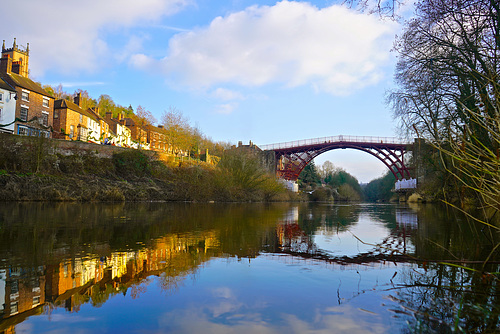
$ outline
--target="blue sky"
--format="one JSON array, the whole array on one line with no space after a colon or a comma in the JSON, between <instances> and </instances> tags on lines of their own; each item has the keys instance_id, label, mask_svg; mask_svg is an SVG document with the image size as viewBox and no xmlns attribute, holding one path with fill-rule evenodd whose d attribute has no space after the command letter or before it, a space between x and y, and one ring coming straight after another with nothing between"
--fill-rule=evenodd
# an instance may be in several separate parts
<instances>
[{"instance_id":1,"label":"blue sky","mask_svg":"<svg viewBox=\"0 0 500 334\"><path fill-rule=\"evenodd\" d=\"M160 120L162 113L172 107L179 110L206 135L217 141L244 142L252 141L259 145L326 136L349 135L393 137L397 132L389 108L384 104L385 92L392 87L395 55L390 52L395 36L402 27L395 22L342 7L335 1L159 0L88 0L84 2L68 0L23 0L8 2L0 13L0 21L3 25L1 38L10 46L15 36L20 45L30 44L30 76L44 84L63 85L65 91L72 93L79 88L87 91L95 98L108 93L117 104L146 107ZM316 159L317 166L329 160L356 176L362 183L384 174L385 165L365 153L349 150L327 152ZM18 15L10 14L23 12L22 25Z\"/></svg>"}]
</instances>

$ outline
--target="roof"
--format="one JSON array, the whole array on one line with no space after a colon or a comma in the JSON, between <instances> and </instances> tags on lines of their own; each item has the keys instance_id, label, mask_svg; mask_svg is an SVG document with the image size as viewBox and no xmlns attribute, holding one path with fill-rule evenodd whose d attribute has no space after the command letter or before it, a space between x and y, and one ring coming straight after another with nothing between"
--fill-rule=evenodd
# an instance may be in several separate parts
<instances>
[{"instance_id":1,"label":"roof","mask_svg":"<svg viewBox=\"0 0 500 334\"><path fill-rule=\"evenodd\" d=\"M87 112L94 117L92 118L99 121L104 119L103 118L91 108L90 107L87 111Z\"/></svg>"},{"instance_id":2,"label":"roof","mask_svg":"<svg viewBox=\"0 0 500 334\"><path fill-rule=\"evenodd\" d=\"M97 116L95 114L85 110L79 106L75 103L74 102L63 99L59 99L54 102L54 109L69 109L75 111L92 119L96 122L100 121L99 120Z\"/></svg>"},{"instance_id":3,"label":"roof","mask_svg":"<svg viewBox=\"0 0 500 334\"><path fill-rule=\"evenodd\" d=\"M50 94L43 89L41 85L28 78L22 76L15 73L0 73L0 76L7 82L12 85L18 86L25 89L29 90L48 97L53 98Z\"/></svg>"},{"instance_id":4,"label":"roof","mask_svg":"<svg viewBox=\"0 0 500 334\"><path fill-rule=\"evenodd\" d=\"M151 131L154 132L161 134L165 134L166 132L166 131L162 126L160 129L160 127L149 124L150 125L146 125L146 128Z\"/></svg>"},{"instance_id":5,"label":"roof","mask_svg":"<svg viewBox=\"0 0 500 334\"><path fill-rule=\"evenodd\" d=\"M15 92L15 89L11 86L4 80L0 78L0 89L8 90L14 92Z\"/></svg>"}]
</instances>

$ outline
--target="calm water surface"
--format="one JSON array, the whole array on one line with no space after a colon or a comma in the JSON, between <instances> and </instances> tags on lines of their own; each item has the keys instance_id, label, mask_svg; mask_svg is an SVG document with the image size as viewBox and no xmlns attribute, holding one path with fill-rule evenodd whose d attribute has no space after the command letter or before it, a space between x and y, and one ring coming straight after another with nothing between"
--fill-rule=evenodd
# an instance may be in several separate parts
<instances>
[{"instance_id":1,"label":"calm water surface","mask_svg":"<svg viewBox=\"0 0 500 334\"><path fill-rule=\"evenodd\" d=\"M362 204L348 205L238 204L84 204L2 203L0 207L0 333L337 333L488 332L499 331L500 294L497 276L486 273L499 271L498 234L453 215L441 207ZM463 259L473 270L463 269ZM491 264L479 263L488 258Z\"/></svg>"}]
</instances>

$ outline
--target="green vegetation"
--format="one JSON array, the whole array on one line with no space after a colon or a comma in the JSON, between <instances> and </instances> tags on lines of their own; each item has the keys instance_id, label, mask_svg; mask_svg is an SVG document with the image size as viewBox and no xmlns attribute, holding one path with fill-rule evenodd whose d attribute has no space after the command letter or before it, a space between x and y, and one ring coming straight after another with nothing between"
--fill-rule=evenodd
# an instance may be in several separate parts
<instances>
[{"instance_id":1,"label":"green vegetation","mask_svg":"<svg viewBox=\"0 0 500 334\"><path fill-rule=\"evenodd\" d=\"M179 163L160 161L154 152L129 149L123 149L109 158L100 157L95 150L75 152L69 155L58 154L54 149L55 142L49 139L3 135L0 145L0 201L32 200L41 201L231 201L267 201L288 200L291 196L281 184L261 166L259 158L256 153L235 150L226 152L217 166L196 160Z\"/></svg>"},{"instance_id":2,"label":"green vegetation","mask_svg":"<svg viewBox=\"0 0 500 334\"><path fill-rule=\"evenodd\" d=\"M392 189L394 189L395 179L394 175L388 170L385 175L381 177L371 181L363 188L364 197L366 201L374 202L377 201L388 202L393 195Z\"/></svg>"},{"instance_id":3,"label":"green vegetation","mask_svg":"<svg viewBox=\"0 0 500 334\"><path fill-rule=\"evenodd\" d=\"M315 201L329 201L333 200L338 201L359 201L363 199L363 192L357 179L342 169L335 167L331 162L327 161L318 170L313 161L307 165L299 176L299 189L306 192L310 193L310 200Z\"/></svg>"}]
</instances>

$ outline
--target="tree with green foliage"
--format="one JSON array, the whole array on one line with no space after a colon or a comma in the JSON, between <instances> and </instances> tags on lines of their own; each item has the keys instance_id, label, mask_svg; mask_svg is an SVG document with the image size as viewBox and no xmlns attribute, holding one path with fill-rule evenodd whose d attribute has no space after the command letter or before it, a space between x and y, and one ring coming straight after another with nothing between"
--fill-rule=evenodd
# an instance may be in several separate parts
<instances>
[{"instance_id":1,"label":"tree with green foliage","mask_svg":"<svg viewBox=\"0 0 500 334\"><path fill-rule=\"evenodd\" d=\"M386 202L390 200L393 194L392 190L394 186L396 180L393 174L389 171L387 171L384 176L371 181L365 186L363 188L364 199L367 201L374 202L379 201Z\"/></svg>"},{"instance_id":2,"label":"tree with green foliage","mask_svg":"<svg viewBox=\"0 0 500 334\"><path fill-rule=\"evenodd\" d=\"M321 178L319 174L315 164L314 161L310 161L305 167L300 174L298 180L299 188L302 189L314 189L318 186L321 185Z\"/></svg>"},{"instance_id":3,"label":"tree with green foliage","mask_svg":"<svg viewBox=\"0 0 500 334\"><path fill-rule=\"evenodd\" d=\"M87 109L96 107L97 105L97 101L91 97L87 90L78 89L75 91L75 95L77 94L81 94L80 102L80 106L83 110L87 110Z\"/></svg>"},{"instance_id":4,"label":"tree with green foliage","mask_svg":"<svg viewBox=\"0 0 500 334\"><path fill-rule=\"evenodd\" d=\"M104 94L99 97L98 102L99 113L101 117L105 117L107 112L111 112L114 117L113 113L115 112L116 105L112 98L108 95Z\"/></svg>"}]
</instances>

